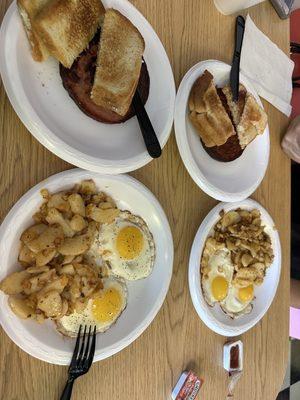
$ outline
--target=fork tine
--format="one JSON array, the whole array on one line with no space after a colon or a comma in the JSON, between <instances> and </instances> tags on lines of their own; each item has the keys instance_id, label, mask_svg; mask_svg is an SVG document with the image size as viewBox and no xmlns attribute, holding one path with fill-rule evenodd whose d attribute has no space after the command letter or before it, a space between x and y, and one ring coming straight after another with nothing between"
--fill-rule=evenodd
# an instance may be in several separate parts
<instances>
[{"instance_id":1,"label":"fork tine","mask_svg":"<svg viewBox=\"0 0 300 400\"><path fill-rule=\"evenodd\" d=\"M69 369L75 365L78 354L79 345L80 341L80 337L82 326L80 325L76 341L75 347L73 353L72 359L70 364Z\"/></svg>"},{"instance_id":2,"label":"fork tine","mask_svg":"<svg viewBox=\"0 0 300 400\"><path fill-rule=\"evenodd\" d=\"M86 338L86 330L87 326L85 325L84 327L84 331L82 339L80 351L78 356L77 360L79 363L82 358L84 350Z\"/></svg>"},{"instance_id":3,"label":"fork tine","mask_svg":"<svg viewBox=\"0 0 300 400\"><path fill-rule=\"evenodd\" d=\"M90 344L91 332L92 328L90 324L87 340L87 342L85 348L85 349L82 360L81 361L81 362L83 365L86 361L88 354L90 346Z\"/></svg>"},{"instance_id":4,"label":"fork tine","mask_svg":"<svg viewBox=\"0 0 300 400\"><path fill-rule=\"evenodd\" d=\"M93 361L94 356L95 352L96 338L96 326L94 326L93 336L91 346L88 357L87 361L87 365L88 369L89 369Z\"/></svg>"}]
</instances>

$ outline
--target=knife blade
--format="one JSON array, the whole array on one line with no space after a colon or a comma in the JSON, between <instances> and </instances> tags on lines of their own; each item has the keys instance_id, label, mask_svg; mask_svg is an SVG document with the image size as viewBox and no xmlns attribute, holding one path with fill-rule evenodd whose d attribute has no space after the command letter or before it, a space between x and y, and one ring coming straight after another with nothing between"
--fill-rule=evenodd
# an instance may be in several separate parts
<instances>
[{"instance_id":1,"label":"knife blade","mask_svg":"<svg viewBox=\"0 0 300 400\"><path fill-rule=\"evenodd\" d=\"M233 97L233 101L237 102L239 95L239 81L240 63L240 59L243 39L245 27L245 20L241 15L236 18L235 41L235 45L231 69L230 74L230 85Z\"/></svg>"}]
</instances>

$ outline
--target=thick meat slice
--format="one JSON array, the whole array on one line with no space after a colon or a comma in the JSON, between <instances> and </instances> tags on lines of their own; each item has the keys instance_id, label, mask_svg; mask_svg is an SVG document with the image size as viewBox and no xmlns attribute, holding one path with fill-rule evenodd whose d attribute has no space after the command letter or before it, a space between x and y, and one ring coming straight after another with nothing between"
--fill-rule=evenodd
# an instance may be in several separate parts
<instances>
[{"instance_id":1,"label":"thick meat slice","mask_svg":"<svg viewBox=\"0 0 300 400\"><path fill-rule=\"evenodd\" d=\"M227 139L226 143L220 146L206 147L202 140L202 144L207 153L213 158L219 161L224 162L229 162L234 160L241 156L243 150L240 145L238 135L236 134ZM221 89L217 88L217 92L226 111L233 123L233 119L224 94Z\"/></svg>"},{"instance_id":2,"label":"thick meat slice","mask_svg":"<svg viewBox=\"0 0 300 400\"><path fill-rule=\"evenodd\" d=\"M70 69L65 68L64 66L60 64L60 73L64 87L77 105L86 115L100 122L115 124L116 123L124 122L136 114L131 106L126 116L121 116L116 113L95 104L90 97L94 79L100 34L99 30L90 43L88 48L80 54L73 64ZM146 103L149 93L150 80L146 64L144 61L142 65L140 77L137 88L144 104Z\"/></svg>"}]
</instances>

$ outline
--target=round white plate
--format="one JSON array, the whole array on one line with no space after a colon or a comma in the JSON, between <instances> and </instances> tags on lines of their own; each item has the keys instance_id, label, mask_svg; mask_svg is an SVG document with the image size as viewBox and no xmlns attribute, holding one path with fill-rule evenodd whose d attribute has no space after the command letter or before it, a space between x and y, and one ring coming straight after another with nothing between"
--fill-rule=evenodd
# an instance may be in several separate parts
<instances>
[{"instance_id":1,"label":"round white plate","mask_svg":"<svg viewBox=\"0 0 300 400\"><path fill-rule=\"evenodd\" d=\"M217 161L210 157L204 149L202 145L199 137L190 121L188 114L188 100L191 89L197 78L203 74L206 69L213 74L215 83L219 86L223 86L228 83L230 70L230 66L222 62L213 60L209 60L198 63L187 72L180 84L176 98L174 120L176 139L180 154L185 166L193 180L202 190L215 199L228 202L239 201L248 197L256 190L263 178L268 164L270 143L269 142L269 132L268 125L263 135L259 136L251 143L246 148L242 155L237 159L231 162L227 163ZM258 96L247 79L241 73L240 80L250 93L251 92L261 106L263 106Z\"/></svg>"},{"instance_id":2,"label":"round white plate","mask_svg":"<svg viewBox=\"0 0 300 400\"><path fill-rule=\"evenodd\" d=\"M253 200L248 199L243 201L235 203L221 203L212 209L203 221L199 228L194 240L191 251L189 263L189 284L190 292L195 309L203 322L213 331L221 335L230 337L240 335L254 326L264 316L271 304L276 293L277 287L279 282L281 269L281 247L278 232L274 228L274 222L268 213L260 204ZM214 226L220 218L219 212L222 210L229 211L240 207L247 210L256 209L260 210L262 218L262 222L266 225L267 231L271 238L274 254L274 260L271 266L268 268L266 276L262 285L255 288L255 298L253 301L253 308L252 312L237 319L232 319L223 312L218 304L212 307L207 304L203 296L200 281L200 262L206 239L212 232Z\"/></svg>"},{"instance_id":3,"label":"round white plate","mask_svg":"<svg viewBox=\"0 0 300 400\"><path fill-rule=\"evenodd\" d=\"M31 55L28 41L19 16L15 1L8 10L2 23L0 34L0 71L7 94L14 109L24 124L38 141L59 157L79 167L93 171L108 174L122 173L134 170L143 166L152 160L146 150L136 117L132 118L124 123L114 125L104 124L96 121L85 115L76 105L63 87L59 73L59 66L57 61L52 58L42 63L35 62ZM172 128L175 97L175 87L173 73L166 53L162 44L152 27L137 9L126 0L103 0L105 7L112 7L118 10L133 22L139 30L144 38L146 46L144 54L150 77L150 91L146 109L162 147L166 144Z\"/></svg>"},{"instance_id":4,"label":"round white plate","mask_svg":"<svg viewBox=\"0 0 300 400\"><path fill-rule=\"evenodd\" d=\"M33 223L32 216L41 204L40 189L46 188L53 192L69 188L83 179L93 179L99 188L112 196L116 201L118 206L140 216L146 221L155 241L157 254L153 271L149 277L135 282L127 282L128 292L128 305L117 321L107 332L98 335L96 350L94 361L104 359L118 352L131 343L145 330L155 317L163 303L168 290L172 273L173 259L173 241L168 221L160 204L151 192L142 184L136 180L126 175L115 176L109 175L103 175L78 169L73 169L54 175L38 184L26 193L13 207L0 227L0 250L1 258L0 281L11 272L21 269L17 262L19 239L22 231ZM51 363L66 365L69 363L74 347L74 340L62 336L55 329L52 320L41 325L29 320L22 320L15 316L8 306L7 296L0 292L0 322L9 337L21 348L32 356Z\"/></svg>"}]
</instances>

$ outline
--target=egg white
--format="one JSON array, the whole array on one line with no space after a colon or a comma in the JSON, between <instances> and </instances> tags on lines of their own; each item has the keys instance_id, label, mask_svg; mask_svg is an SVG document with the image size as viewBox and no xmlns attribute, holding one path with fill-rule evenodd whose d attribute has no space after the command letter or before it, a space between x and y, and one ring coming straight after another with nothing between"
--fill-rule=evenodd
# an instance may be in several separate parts
<instances>
[{"instance_id":1,"label":"egg white","mask_svg":"<svg viewBox=\"0 0 300 400\"><path fill-rule=\"evenodd\" d=\"M96 240L95 246L97 247L97 252L101 255L103 259L109 266L111 275L123 278L131 281L145 278L150 275L153 269L155 258L155 246L153 237L145 221L140 217L132 214L128 211L121 211L118 217L111 224L104 224L100 227L99 234ZM133 226L138 228L142 234L143 238L143 247L139 255L135 258L131 260L125 259L120 256L116 246L117 237L119 230L128 226Z\"/></svg>"},{"instance_id":2,"label":"egg white","mask_svg":"<svg viewBox=\"0 0 300 400\"><path fill-rule=\"evenodd\" d=\"M214 298L211 289L212 281L219 276L224 277L230 286L233 277L234 269L231 259L230 251L225 248L224 249L220 249L215 252L209 259L208 264L209 271L206 277L202 275L201 280L202 291L205 299L208 304L212 306L219 301Z\"/></svg>"},{"instance_id":3,"label":"egg white","mask_svg":"<svg viewBox=\"0 0 300 400\"><path fill-rule=\"evenodd\" d=\"M235 287L232 285L230 285L227 296L220 304L221 307L224 312L232 318L236 318L243 315L247 314L251 312L253 307L252 303L251 303L253 299L250 300L246 302L241 302L239 299L238 295L239 289Z\"/></svg>"}]
</instances>

